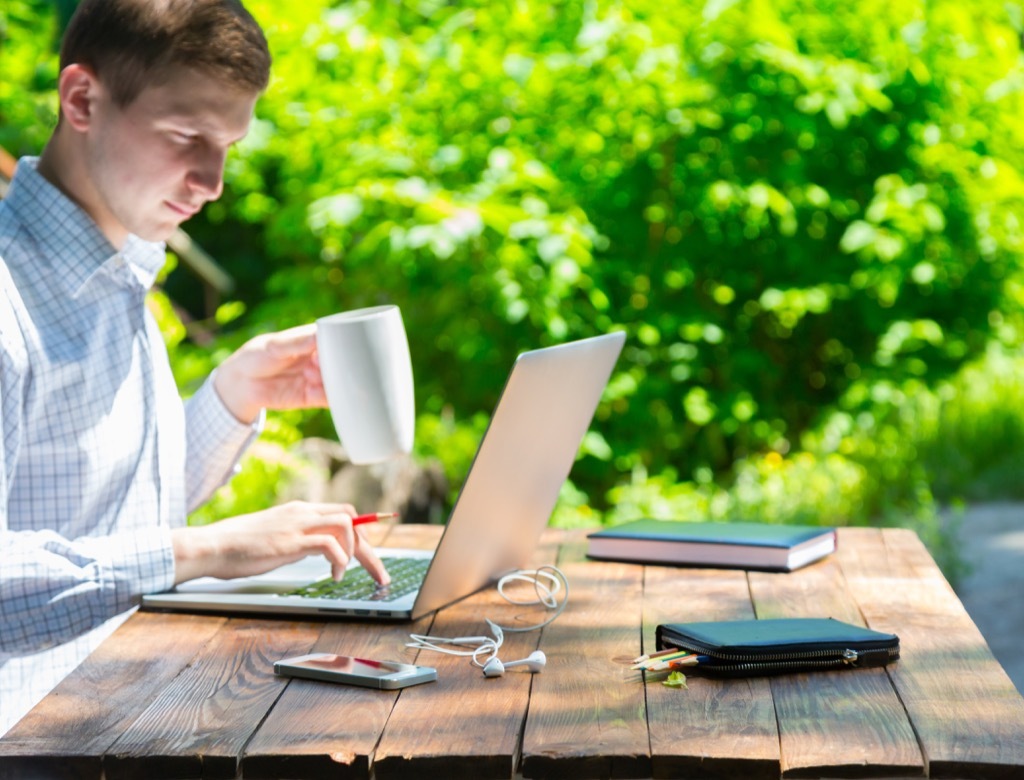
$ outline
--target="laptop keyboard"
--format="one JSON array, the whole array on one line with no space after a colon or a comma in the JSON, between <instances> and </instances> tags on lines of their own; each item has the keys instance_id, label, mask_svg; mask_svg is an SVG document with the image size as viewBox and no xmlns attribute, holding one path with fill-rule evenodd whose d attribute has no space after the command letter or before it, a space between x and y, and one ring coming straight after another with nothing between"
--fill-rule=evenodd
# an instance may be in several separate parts
<instances>
[{"instance_id":1,"label":"laptop keyboard","mask_svg":"<svg viewBox=\"0 0 1024 780\"><path fill-rule=\"evenodd\" d=\"M386 558L381 559L391 577L391 583L386 586L379 586L362 566L347 571L342 581L338 582L329 577L280 595L314 598L384 602L393 601L417 589L420 585L430 563L430 558Z\"/></svg>"}]
</instances>

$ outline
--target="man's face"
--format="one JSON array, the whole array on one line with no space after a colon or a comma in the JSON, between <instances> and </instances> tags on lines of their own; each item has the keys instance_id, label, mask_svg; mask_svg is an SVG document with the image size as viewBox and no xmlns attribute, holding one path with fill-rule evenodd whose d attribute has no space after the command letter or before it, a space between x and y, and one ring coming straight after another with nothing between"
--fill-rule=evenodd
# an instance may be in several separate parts
<instances>
[{"instance_id":1,"label":"man's face","mask_svg":"<svg viewBox=\"0 0 1024 780\"><path fill-rule=\"evenodd\" d=\"M166 240L177 226L221 194L225 157L231 145L246 135L258 95L227 86L196 71L180 67L162 84L145 88L134 101L124 108L118 108L102 86L86 141L85 163L93 191L87 209L115 246L121 246L127 232L151 241Z\"/></svg>"}]
</instances>

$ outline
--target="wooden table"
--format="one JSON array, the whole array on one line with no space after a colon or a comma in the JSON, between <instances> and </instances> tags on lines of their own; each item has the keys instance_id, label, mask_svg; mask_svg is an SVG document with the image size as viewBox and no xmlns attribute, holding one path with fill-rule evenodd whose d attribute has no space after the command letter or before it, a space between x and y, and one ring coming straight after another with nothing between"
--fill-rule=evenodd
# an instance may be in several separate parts
<instances>
[{"instance_id":1,"label":"wooden table","mask_svg":"<svg viewBox=\"0 0 1024 780\"><path fill-rule=\"evenodd\" d=\"M403 645L409 630L450 636L482 633L485 614L509 623L525 610L502 605L490 589L411 625L283 621L150 613L135 614L71 676L0 741L0 778L363 778L418 778L729 777L869 777L1024 778L1024 703L916 535L906 530L842 529L838 553L793 575L671 568L586 561L583 533L548 532L537 554L537 562L559 562L572 586L569 609L541 633L509 635L502 657L520 659L539 646L549 656L546 671L536 676L511 670L502 678L486 679L467 660L407 650ZM900 635L903 659L887 668L723 681L690 676L688 689L672 689L629 670L626 661L651 647L658 622L760 617L829 616ZM272 661L314 650L417 661L438 667L440 681L392 693L274 677ZM400 526L390 531L389 544L429 546L437 540L436 528Z\"/></svg>"}]
</instances>

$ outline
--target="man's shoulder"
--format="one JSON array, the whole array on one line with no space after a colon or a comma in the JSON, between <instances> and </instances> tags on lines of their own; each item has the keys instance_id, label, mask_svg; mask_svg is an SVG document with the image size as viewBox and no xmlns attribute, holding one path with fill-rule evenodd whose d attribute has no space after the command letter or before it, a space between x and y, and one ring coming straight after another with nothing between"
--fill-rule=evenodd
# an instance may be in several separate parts
<instances>
[{"instance_id":1,"label":"man's shoulder","mask_svg":"<svg viewBox=\"0 0 1024 780\"><path fill-rule=\"evenodd\" d=\"M10 248L14 245L18 231L17 218L4 200L0 200L0 285L9 276L5 262L9 255Z\"/></svg>"},{"instance_id":2,"label":"man's shoulder","mask_svg":"<svg viewBox=\"0 0 1024 780\"><path fill-rule=\"evenodd\" d=\"M24 347L21 328L17 318L17 312L22 306L21 298L13 280L8 264L14 254L20 251L19 242L20 231L17 220L11 209L5 207L4 201L0 201L0 353L10 356L22 353Z\"/></svg>"},{"instance_id":3,"label":"man's shoulder","mask_svg":"<svg viewBox=\"0 0 1024 780\"><path fill-rule=\"evenodd\" d=\"M6 200L0 200L0 264L6 267L6 278L0 280L5 284L10 284L10 277L20 278L23 273L35 275L42 252L39 242L38 232L28 229L22 214Z\"/></svg>"},{"instance_id":4,"label":"man's shoulder","mask_svg":"<svg viewBox=\"0 0 1024 780\"><path fill-rule=\"evenodd\" d=\"M19 160L5 197L0 200L0 257L12 268L21 264L20 254L33 255L38 240L43 239L59 225L60 214L55 214L52 206L41 194L53 187L42 179L35 167L36 158L24 157Z\"/></svg>"},{"instance_id":5,"label":"man's shoulder","mask_svg":"<svg viewBox=\"0 0 1024 780\"><path fill-rule=\"evenodd\" d=\"M13 255L19 251L19 235L20 231L17 217L4 201L0 200L0 301L6 303L7 294L9 290L13 290L13 283L7 263L13 260Z\"/></svg>"},{"instance_id":6,"label":"man's shoulder","mask_svg":"<svg viewBox=\"0 0 1024 780\"><path fill-rule=\"evenodd\" d=\"M23 332L17 314L21 302L6 265L0 256L0 374L6 373L6 369L23 367L26 359L26 347Z\"/></svg>"},{"instance_id":7,"label":"man's shoulder","mask_svg":"<svg viewBox=\"0 0 1024 780\"><path fill-rule=\"evenodd\" d=\"M7 259L12 251L15 251L23 233L20 219L15 211L6 200L0 200L0 263Z\"/></svg>"}]
</instances>

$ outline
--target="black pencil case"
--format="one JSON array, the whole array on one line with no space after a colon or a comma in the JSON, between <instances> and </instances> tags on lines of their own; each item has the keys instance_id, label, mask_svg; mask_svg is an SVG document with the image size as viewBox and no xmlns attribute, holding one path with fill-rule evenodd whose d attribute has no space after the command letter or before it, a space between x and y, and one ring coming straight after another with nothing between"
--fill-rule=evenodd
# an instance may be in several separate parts
<instances>
[{"instance_id":1,"label":"black pencil case","mask_svg":"<svg viewBox=\"0 0 1024 780\"><path fill-rule=\"evenodd\" d=\"M899 658L899 638L895 635L875 631L829 618L793 618L668 624L656 626L656 646L658 650L674 648L698 654L693 671L708 675L734 677L780 674L794 672L873 667L883 666Z\"/></svg>"}]
</instances>

